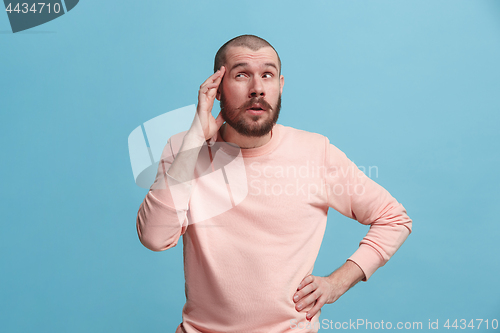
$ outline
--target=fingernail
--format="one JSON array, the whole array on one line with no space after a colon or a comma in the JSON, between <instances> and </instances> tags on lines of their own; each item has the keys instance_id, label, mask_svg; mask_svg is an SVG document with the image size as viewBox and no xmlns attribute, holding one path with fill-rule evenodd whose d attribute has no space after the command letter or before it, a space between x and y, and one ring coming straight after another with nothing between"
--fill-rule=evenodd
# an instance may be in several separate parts
<instances>
[{"instance_id":1,"label":"fingernail","mask_svg":"<svg viewBox=\"0 0 500 333\"><path fill-rule=\"evenodd\" d=\"M296 307L300 310L302 309L302 304L300 304Z\"/></svg>"},{"instance_id":2,"label":"fingernail","mask_svg":"<svg viewBox=\"0 0 500 333\"><path fill-rule=\"evenodd\" d=\"M295 301L297 301L299 297L297 296L299 295L295 295L294 298Z\"/></svg>"},{"instance_id":3,"label":"fingernail","mask_svg":"<svg viewBox=\"0 0 500 333\"><path fill-rule=\"evenodd\" d=\"M309 313L306 315L306 318L309 322L311 319L311 317Z\"/></svg>"}]
</instances>

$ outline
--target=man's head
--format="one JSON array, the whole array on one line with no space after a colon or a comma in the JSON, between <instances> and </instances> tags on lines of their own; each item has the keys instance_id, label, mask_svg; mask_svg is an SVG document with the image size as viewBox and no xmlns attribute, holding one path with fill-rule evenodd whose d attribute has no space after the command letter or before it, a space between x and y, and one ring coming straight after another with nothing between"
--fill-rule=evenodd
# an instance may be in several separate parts
<instances>
[{"instance_id":1,"label":"man's head","mask_svg":"<svg viewBox=\"0 0 500 333\"><path fill-rule=\"evenodd\" d=\"M263 136L270 132L278 118L281 105L281 96L284 83L284 79L281 73L281 63L278 55L274 48L266 41L256 36L250 35L243 35L232 39L223 45L216 54L214 68L216 72L222 66L227 68L217 93L217 98L221 103L221 114L228 125L232 127L239 133L246 136L255 137Z\"/></svg>"},{"instance_id":2,"label":"man's head","mask_svg":"<svg viewBox=\"0 0 500 333\"><path fill-rule=\"evenodd\" d=\"M273 49L276 54L278 62L279 75L281 75L281 61L277 52L271 44L265 40L257 36L253 35L240 35L228 41L223 45L220 48L216 54L214 62L214 73L222 67L226 62L226 58L227 50L231 47L237 47L239 46L247 48L253 51L257 51L264 47L269 47Z\"/></svg>"}]
</instances>

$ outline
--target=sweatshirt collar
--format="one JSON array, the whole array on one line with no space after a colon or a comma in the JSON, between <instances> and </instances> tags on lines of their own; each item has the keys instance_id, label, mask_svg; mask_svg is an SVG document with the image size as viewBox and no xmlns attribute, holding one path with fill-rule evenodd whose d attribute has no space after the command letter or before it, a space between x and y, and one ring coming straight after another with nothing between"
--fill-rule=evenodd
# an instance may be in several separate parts
<instances>
[{"instance_id":1,"label":"sweatshirt collar","mask_svg":"<svg viewBox=\"0 0 500 333\"><path fill-rule=\"evenodd\" d=\"M221 145L221 149L227 153L231 155L239 155L240 151L243 157L252 157L264 155L269 153L277 147L279 143L281 134L281 129L282 125L276 123L271 130L271 139L265 144L261 146L254 148L239 148L236 144L232 143L225 142L222 138L220 128L217 137L217 143Z\"/></svg>"}]
</instances>

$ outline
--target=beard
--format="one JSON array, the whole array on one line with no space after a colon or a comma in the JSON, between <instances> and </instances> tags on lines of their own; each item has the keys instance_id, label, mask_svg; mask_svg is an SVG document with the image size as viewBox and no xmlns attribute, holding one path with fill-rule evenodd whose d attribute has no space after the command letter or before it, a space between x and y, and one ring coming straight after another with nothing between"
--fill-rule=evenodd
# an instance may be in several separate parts
<instances>
[{"instance_id":1,"label":"beard","mask_svg":"<svg viewBox=\"0 0 500 333\"><path fill-rule=\"evenodd\" d=\"M241 135L249 137L260 137L268 134L276 123L278 119L281 106L281 93L276 104L273 108L263 97L254 97L249 100L238 108L234 108L228 107L225 97L221 90L220 102L221 114L226 123L236 130ZM254 115L249 117L245 115L247 109L258 102L263 107L265 111L263 115ZM269 117L259 124L259 120L267 114L271 113L272 117Z\"/></svg>"}]
</instances>

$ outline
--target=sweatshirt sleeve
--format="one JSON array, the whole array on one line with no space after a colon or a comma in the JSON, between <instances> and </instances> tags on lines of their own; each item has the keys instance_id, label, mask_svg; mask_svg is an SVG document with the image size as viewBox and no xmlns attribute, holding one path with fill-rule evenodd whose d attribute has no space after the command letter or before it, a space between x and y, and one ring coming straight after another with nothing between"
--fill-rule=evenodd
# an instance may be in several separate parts
<instances>
[{"instance_id":1,"label":"sweatshirt sleeve","mask_svg":"<svg viewBox=\"0 0 500 333\"><path fill-rule=\"evenodd\" d=\"M370 227L369 231L361 241L358 250L348 259L356 263L363 271L365 275L365 281L380 267L384 265L400 247L412 231L412 221L408 216L404 207L383 188L360 171L356 165L346 157L344 153L334 146L326 138L326 182L329 206L335 209L344 215Z\"/></svg>"},{"instance_id":2,"label":"sweatshirt sleeve","mask_svg":"<svg viewBox=\"0 0 500 333\"><path fill-rule=\"evenodd\" d=\"M189 200L192 184L179 182L168 174L167 171L172 163L175 156L174 155L171 139L167 143L164 149L160 160L156 177L154 182L139 208L136 223L138 235L141 242L145 247L153 251L162 251L170 248L176 246L181 235L185 233L188 225L187 214Z\"/></svg>"}]
</instances>

